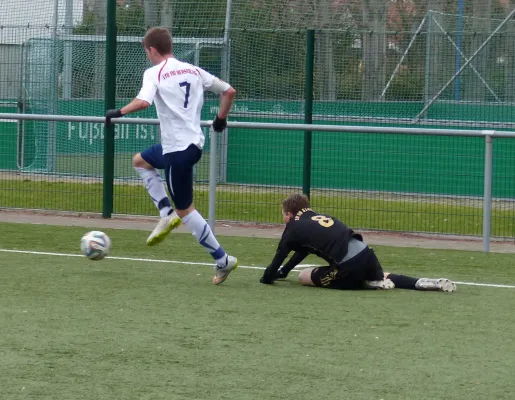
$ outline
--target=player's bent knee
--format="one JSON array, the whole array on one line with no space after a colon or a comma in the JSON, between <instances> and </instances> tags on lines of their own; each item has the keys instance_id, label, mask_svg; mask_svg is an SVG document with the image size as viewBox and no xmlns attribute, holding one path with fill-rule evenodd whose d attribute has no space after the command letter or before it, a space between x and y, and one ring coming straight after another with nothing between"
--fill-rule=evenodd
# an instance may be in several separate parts
<instances>
[{"instance_id":1,"label":"player's bent knee","mask_svg":"<svg viewBox=\"0 0 515 400\"><path fill-rule=\"evenodd\" d=\"M191 206L184 209L182 209L176 208L175 210L180 218L183 218L192 212L195 211L195 207L193 203L189 205Z\"/></svg>"},{"instance_id":2,"label":"player's bent knee","mask_svg":"<svg viewBox=\"0 0 515 400\"><path fill-rule=\"evenodd\" d=\"M141 157L141 153L137 153L133 156L132 163L134 167L142 167L142 162L144 162L143 158Z\"/></svg>"},{"instance_id":3,"label":"player's bent knee","mask_svg":"<svg viewBox=\"0 0 515 400\"><path fill-rule=\"evenodd\" d=\"M299 275L299 280L300 284L309 286L313 286L314 285L311 279L311 275L314 268L308 268L301 270L301 271Z\"/></svg>"},{"instance_id":4,"label":"player's bent knee","mask_svg":"<svg viewBox=\"0 0 515 400\"><path fill-rule=\"evenodd\" d=\"M152 166L142 158L141 153L136 153L133 157L132 162L134 167L137 168L144 168L148 169L152 168Z\"/></svg>"},{"instance_id":5,"label":"player's bent knee","mask_svg":"<svg viewBox=\"0 0 515 400\"><path fill-rule=\"evenodd\" d=\"M387 279L390 274L389 272L384 272L384 279Z\"/></svg>"}]
</instances>

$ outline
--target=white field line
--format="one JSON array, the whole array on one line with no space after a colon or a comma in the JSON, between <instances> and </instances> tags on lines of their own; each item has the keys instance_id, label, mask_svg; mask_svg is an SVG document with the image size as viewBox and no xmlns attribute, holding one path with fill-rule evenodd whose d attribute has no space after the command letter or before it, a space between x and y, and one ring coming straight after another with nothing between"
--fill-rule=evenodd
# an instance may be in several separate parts
<instances>
[{"instance_id":1,"label":"white field line","mask_svg":"<svg viewBox=\"0 0 515 400\"><path fill-rule=\"evenodd\" d=\"M187 265L208 266L212 267L215 265L211 263L179 261L171 260L149 259L144 258L118 257L110 256L105 259L133 261L156 263L163 263ZM85 257L81 254L56 253L52 252L28 251L22 250L0 249L0 252L9 253L56 256L59 257ZM475 282L465 282L455 281L456 284L472 286L502 288L511 288L515 289L515 285L479 283ZM256 266L247 266L239 265L238 268L247 269L264 270L266 267ZM300 268L315 267L319 265L309 264L302 264L297 267ZM291 272L299 272L298 270L294 270Z\"/></svg>"}]
</instances>

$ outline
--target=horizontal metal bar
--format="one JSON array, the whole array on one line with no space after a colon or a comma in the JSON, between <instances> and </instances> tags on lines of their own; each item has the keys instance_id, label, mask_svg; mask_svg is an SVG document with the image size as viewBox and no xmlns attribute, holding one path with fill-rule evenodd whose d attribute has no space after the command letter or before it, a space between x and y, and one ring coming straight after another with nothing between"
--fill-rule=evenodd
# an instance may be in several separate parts
<instances>
[{"instance_id":1,"label":"horizontal metal bar","mask_svg":"<svg viewBox=\"0 0 515 400\"><path fill-rule=\"evenodd\" d=\"M77 122L100 123L105 123L105 117L85 116L59 115L34 114L0 113L0 118L4 119L21 120L47 121L68 122ZM130 124L160 125L158 119L140 118L116 118L111 120L113 123ZM205 126L208 126L207 121Z\"/></svg>"},{"instance_id":2,"label":"horizontal metal bar","mask_svg":"<svg viewBox=\"0 0 515 400\"><path fill-rule=\"evenodd\" d=\"M217 44L224 45L224 41L223 37L187 37L189 38L174 37L173 42L179 44L194 44L198 43ZM106 35L73 35L58 33L57 40L76 41L98 42L102 43L106 41ZM7 29L16 29L47 30L49 31L54 29L55 27L60 28L64 28L65 24L51 25L35 25L30 24L26 25L1 25L0 30ZM117 35L117 42L124 43L141 43L143 39L143 35L139 36ZM223 33L222 29L215 30ZM51 38L43 38L49 40Z\"/></svg>"},{"instance_id":3,"label":"horizontal metal bar","mask_svg":"<svg viewBox=\"0 0 515 400\"><path fill-rule=\"evenodd\" d=\"M475 130L443 129L387 127L353 126L330 125L312 124L314 125L304 124L268 123L240 122L233 121L228 123L228 128L243 128L277 130L284 130L336 132L365 133L399 134L414 135L451 136L478 137L488 136L502 138L515 138L515 131ZM105 117L58 115L30 114L0 113L0 119L52 121L65 122L78 122L105 123ZM140 118L125 118L112 119L112 123L127 124L160 125L158 119ZM201 127L210 127L213 121L201 121Z\"/></svg>"},{"instance_id":4,"label":"horizontal metal bar","mask_svg":"<svg viewBox=\"0 0 515 400\"><path fill-rule=\"evenodd\" d=\"M101 42L105 42L107 36L101 35L58 35L58 40L75 41L84 41ZM178 37L173 39L173 42L177 44L189 44L204 43L223 44L223 38L194 38L196 37L188 38L182 38ZM141 43L143 39L143 36L117 36L117 42L120 43L130 42Z\"/></svg>"},{"instance_id":5,"label":"horizontal metal bar","mask_svg":"<svg viewBox=\"0 0 515 400\"><path fill-rule=\"evenodd\" d=\"M328 121L346 123L346 122L365 123L393 124L406 125L411 125L418 126L413 124L413 118L385 117L373 117L353 115L334 115L330 114L324 115L313 115L313 121ZM455 126L460 128L469 127L487 126L490 128L511 129L515 128L515 122L502 122L478 120L461 120L439 119L423 119L423 125L442 126ZM261 119L270 118L276 120L303 120L303 114L287 113L279 113L251 111L245 112L230 112L230 118L243 118L247 119L252 118Z\"/></svg>"},{"instance_id":6,"label":"horizontal metal bar","mask_svg":"<svg viewBox=\"0 0 515 400\"><path fill-rule=\"evenodd\" d=\"M330 125L321 125L315 124L311 125L303 124L262 123L241 122L232 122L228 123L228 128L247 128L260 129L283 130L317 131L334 132L365 133L400 134L413 135L455 136L475 137L483 137L487 135L493 137L511 137L515 138L515 132L503 132L492 130L468 130L446 129L412 128L388 127L352 126Z\"/></svg>"}]
</instances>

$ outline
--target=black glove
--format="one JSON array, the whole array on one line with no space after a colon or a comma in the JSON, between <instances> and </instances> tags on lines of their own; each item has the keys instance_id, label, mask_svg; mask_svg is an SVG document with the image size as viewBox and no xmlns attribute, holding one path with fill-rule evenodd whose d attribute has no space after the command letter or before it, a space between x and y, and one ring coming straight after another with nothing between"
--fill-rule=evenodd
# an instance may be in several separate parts
<instances>
[{"instance_id":1,"label":"black glove","mask_svg":"<svg viewBox=\"0 0 515 400\"><path fill-rule=\"evenodd\" d=\"M288 272L283 270L283 268L280 268L277 272L276 279L284 279L288 276Z\"/></svg>"},{"instance_id":2,"label":"black glove","mask_svg":"<svg viewBox=\"0 0 515 400\"><path fill-rule=\"evenodd\" d=\"M288 276L288 272L282 270L284 269L281 268L273 275L266 270L263 276L260 280L261 283L266 284L273 284L275 280L279 279L283 279L287 277Z\"/></svg>"},{"instance_id":3,"label":"black glove","mask_svg":"<svg viewBox=\"0 0 515 400\"><path fill-rule=\"evenodd\" d=\"M123 116L121 109L111 109L106 112L106 120L105 124L107 128L108 127L111 125L111 119L114 118L119 118Z\"/></svg>"},{"instance_id":4,"label":"black glove","mask_svg":"<svg viewBox=\"0 0 515 400\"><path fill-rule=\"evenodd\" d=\"M270 272L267 268L260 280L260 283L267 284L273 284L276 279L276 273L272 274Z\"/></svg>"},{"instance_id":5,"label":"black glove","mask_svg":"<svg viewBox=\"0 0 515 400\"><path fill-rule=\"evenodd\" d=\"M217 116L219 115L217 115L212 124L213 130L216 132L221 132L226 128L227 124L227 119L222 119Z\"/></svg>"}]
</instances>

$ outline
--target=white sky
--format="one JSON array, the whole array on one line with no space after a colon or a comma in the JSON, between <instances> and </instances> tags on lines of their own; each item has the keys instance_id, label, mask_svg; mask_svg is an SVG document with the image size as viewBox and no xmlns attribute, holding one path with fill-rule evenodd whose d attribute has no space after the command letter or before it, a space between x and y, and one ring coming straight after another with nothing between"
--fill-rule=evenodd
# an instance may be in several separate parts
<instances>
[{"instance_id":1,"label":"white sky","mask_svg":"<svg viewBox=\"0 0 515 400\"><path fill-rule=\"evenodd\" d=\"M52 30L51 28L46 28L45 25L52 25L54 14L54 5L56 0L0 0L0 44L20 44L32 37L39 37L41 38L50 37ZM82 22L83 6L83 0L68 0L73 2L73 21L74 25ZM65 8L66 0L57 0L59 5L58 10L58 28L65 24Z\"/></svg>"}]
</instances>

